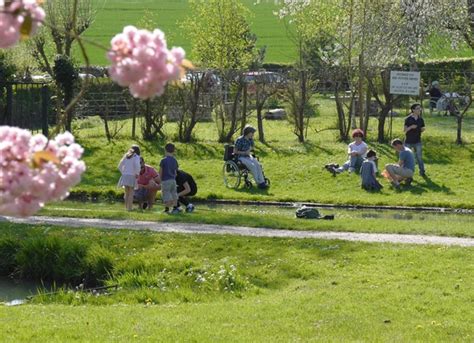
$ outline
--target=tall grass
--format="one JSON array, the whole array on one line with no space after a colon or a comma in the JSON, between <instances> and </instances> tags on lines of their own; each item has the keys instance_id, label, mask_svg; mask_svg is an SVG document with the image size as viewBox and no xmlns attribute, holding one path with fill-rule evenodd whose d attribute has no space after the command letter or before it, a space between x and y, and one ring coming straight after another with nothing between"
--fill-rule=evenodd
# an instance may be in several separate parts
<instances>
[{"instance_id":1,"label":"tall grass","mask_svg":"<svg viewBox=\"0 0 474 343\"><path fill-rule=\"evenodd\" d=\"M81 283L89 285L98 285L105 281L113 269L114 256L111 252L96 245L90 244L86 240L44 235L35 235L21 240L5 239L0 240L0 276L11 276L18 278L59 284L76 285Z\"/></svg>"}]
</instances>

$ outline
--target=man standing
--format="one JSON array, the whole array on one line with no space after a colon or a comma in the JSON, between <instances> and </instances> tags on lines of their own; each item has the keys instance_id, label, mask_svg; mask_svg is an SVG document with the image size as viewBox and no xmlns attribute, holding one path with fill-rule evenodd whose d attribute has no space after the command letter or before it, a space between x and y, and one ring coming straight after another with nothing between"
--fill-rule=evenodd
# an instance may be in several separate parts
<instances>
[{"instance_id":1,"label":"man standing","mask_svg":"<svg viewBox=\"0 0 474 343\"><path fill-rule=\"evenodd\" d=\"M156 195L157 191L161 189L160 180L159 174L157 172L152 166L146 165L144 160L141 156L140 161L140 167L141 167L137 182L138 184L138 188L135 192L135 197L139 204L140 208L145 209L152 209L156 199Z\"/></svg>"},{"instance_id":2,"label":"man standing","mask_svg":"<svg viewBox=\"0 0 474 343\"><path fill-rule=\"evenodd\" d=\"M413 152L409 148L405 147L400 139L394 139L392 142L392 147L397 151L399 155L399 159L398 164L388 164L385 166L384 177L385 175L396 189L400 188L400 181L405 180L407 185L410 185L413 180L414 171L415 167L415 162Z\"/></svg>"},{"instance_id":3,"label":"man standing","mask_svg":"<svg viewBox=\"0 0 474 343\"><path fill-rule=\"evenodd\" d=\"M187 207L185 211L189 213L194 211L194 206L188 201L190 200L186 197L193 196L197 193L197 186L192 176L184 171L178 169L176 179L177 188L178 196L178 206L182 204Z\"/></svg>"},{"instance_id":4,"label":"man standing","mask_svg":"<svg viewBox=\"0 0 474 343\"><path fill-rule=\"evenodd\" d=\"M422 108L420 104L413 104L411 107L411 112L409 116L405 119L404 129L406 136L405 142L405 146L409 148L414 149L416 156L417 164L418 162L420 176L425 176L425 170L423 161L422 156L422 148L421 135L425 130L425 124L423 119L421 116Z\"/></svg>"}]
</instances>

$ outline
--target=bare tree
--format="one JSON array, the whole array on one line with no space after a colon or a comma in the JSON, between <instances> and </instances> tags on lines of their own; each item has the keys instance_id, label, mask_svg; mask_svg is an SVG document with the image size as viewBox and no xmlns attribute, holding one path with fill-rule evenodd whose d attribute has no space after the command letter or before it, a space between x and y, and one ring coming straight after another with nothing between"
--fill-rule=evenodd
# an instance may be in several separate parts
<instances>
[{"instance_id":1,"label":"bare tree","mask_svg":"<svg viewBox=\"0 0 474 343\"><path fill-rule=\"evenodd\" d=\"M242 112L248 108L243 102L247 100L244 96L244 90L246 86L245 78L243 73L239 71L228 71L221 72L222 84L221 92L216 93L215 102L216 104L214 108L216 123L218 131L218 141L222 143L232 141L234 134L240 131L245 122L241 121L243 115L247 119L247 115Z\"/></svg>"},{"instance_id":2,"label":"bare tree","mask_svg":"<svg viewBox=\"0 0 474 343\"><path fill-rule=\"evenodd\" d=\"M293 126L293 132L297 137L299 142L303 143L305 141L310 118L314 113L314 109L310 103L311 96L312 82L307 70L296 68L290 75L289 79L283 92L284 97L288 103L288 119Z\"/></svg>"},{"instance_id":3,"label":"bare tree","mask_svg":"<svg viewBox=\"0 0 474 343\"><path fill-rule=\"evenodd\" d=\"M208 78L212 75L205 72L193 72L188 74L186 82L182 85L175 88L176 96L180 106L180 112L177 123L178 127L178 140L182 142L190 142L193 137L193 131L199 119L204 115L205 111L211 111L210 104L206 104L205 97L205 93L208 87Z\"/></svg>"},{"instance_id":4,"label":"bare tree","mask_svg":"<svg viewBox=\"0 0 474 343\"><path fill-rule=\"evenodd\" d=\"M37 60L41 68L52 76L53 74L51 63L52 58L56 55L64 55L71 58L72 47L77 37L81 35L89 28L93 21L96 13L93 4L93 0L79 0L77 10L76 17L74 14L74 0L49 0L45 2L44 7L46 14L46 22L38 34L33 37L30 45L33 55ZM49 51L47 43L52 40L54 47L53 51Z\"/></svg>"},{"instance_id":5,"label":"bare tree","mask_svg":"<svg viewBox=\"0 0 474 343\"><path fill-rule=\"evenodd\" d=\"M252 73L252 80L248 83L247 88L248 93L251 100L254 100L257 117L258 137L259 141L263 143L265 142L265 137L263 123L263 110L268 99L276 94L283 89L285 81L284 77L282 75L275 73L269 73L265 71L261 71Z\"/></svg>"}]
</instances>

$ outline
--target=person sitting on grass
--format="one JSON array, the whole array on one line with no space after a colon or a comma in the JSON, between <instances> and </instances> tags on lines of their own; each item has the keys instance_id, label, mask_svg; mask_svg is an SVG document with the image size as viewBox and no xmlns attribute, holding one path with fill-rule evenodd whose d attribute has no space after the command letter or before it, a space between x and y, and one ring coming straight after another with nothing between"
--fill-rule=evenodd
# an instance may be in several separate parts
<instances>
[{"instance_id":1,"label":"person sitting on grass","mask_svg":"<svg viewBox=\"0 0 474 343\"><path fill-rule=\"evenodd\" d=\"M181 204L186 207L186 212L190 213L194 211L194 204L190 203L188 197L196 195L197 191L197 186L192 176L189 174L179 169L177 172L176 180L178 196L178 207Z\"/></svg>"},{"instance_id":2,"label":"person sitting on grass","mask_svg":"<svg viewBox=\"0 0 474 343\"><path fill-rule=\"evenodd\" d=\"M239 137L235 142L234 149L234 153L243 164L248 168L250 172L253 176L257 184L260 189L264 189L269 188L267 184L264 177L261 164L259 162L251 153L254 147L254 142L253 138L256 131L256 129L250 125L246 125L243 130L242 136Z\"/></svg>"},{"instance_id":3,"label":"person sitting on grass","mask_svg":"<svg viewBox=\"0 0 474 343\"><path fill-rule=\"evenodd\" d=\"M369 150L367 153L366 158L362 164L360 171L361 181L361 187L366 190L371 191L380 191L383 187L378 181L376 177L377 169L376 161L377 159L376 152L373 150Z\"/></svg>"},{"instance_id":4,"label":"person sitting on grass","mask_svg":"<svg viewBox=\"0 0 474 343\"><path fill-rule=\"evenodd\" d=\"M328 168L328 169L334 176L347 170L351 173L361 168L361 166L367 152L368 148L367 144L363 140L364 136L364 132L360 129L355 129L352 134L354 141L348 145L348 153L349 159L340 167L336 169L334 165Z\"/></svg>"},{"instance_id":5,"label":"person sitting on grass","mask_svg":"<svg viewBox=\"0 0 474 343\"><path fill-rule=\"evenodd\" d=\"M165 206L165 212L169 214L169 208L173 207L171 214L176 214L181 212L177 205L178 198L176 180L177 173L178 167L178 163L174 156L175 151L175 147L172 143L168 143L165 147L165 156L160 162L160 170L159 174L161 182L161 187L162 199Z\"/></svg>"},{"instance_id":6,"label":"person sitting on grass","mask_svg":"<svg viewBox=\"0 0 474 343\"><path fill-rule=\"evenodd\" d=\"M394 188L400 188L400 181L406 180L405 181L407 185L412 184L415 167L415 160L413 152L409 148L405 147L402 141L398 138L393 140L391 144L394 149L398 152L399 156L399 160L398 164L386 164L383 174L391 183Z\"/></svg>"},{"instance_id":7,"label":"person sitting on grass","mask_svg":"<svg viewBox=\"0 0 474 343\"><path fill-rule=\"evenodd\" d=\"M160 178L158 172L154 168L146 164L142 156L140 159L140 167L141 167L137 182L138 184L138 189L135 190L135 199L139 204L139 208L143 209L147 209L151 210L154 204L156 199L156 195L157 191L161 189L160 182Z\"/></svg>"}]
</instances>

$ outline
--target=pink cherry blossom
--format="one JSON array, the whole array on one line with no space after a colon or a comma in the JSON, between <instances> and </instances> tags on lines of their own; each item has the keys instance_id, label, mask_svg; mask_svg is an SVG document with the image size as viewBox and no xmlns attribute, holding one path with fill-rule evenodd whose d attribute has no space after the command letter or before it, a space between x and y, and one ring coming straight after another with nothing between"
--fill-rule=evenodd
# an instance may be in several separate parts
<instances>
[{"instance_id":1,"label":"pink cherry blossom","mask_svg":"<svg viewBox=\"0 0 474 343\"><path fill-rule=\"evenodd\" d=\"M7 6L0 7L0 48L8 48L16 44L21 38L21 29L27 20L31 20L31 26L30 31L26 34L31 35L35 34L45 17L45 13L36 0L13 0L13 2Z\"/></svg>"},{"instance_id":2,"label":"pink cherry blossom","mask_svg":"<svg viewBox=\"0 0 474 343\"><path fill-rule=\"evenodd\" d=\"M128 87L132 95L137 98L147 99L157 96L162 95L168 82L179 79L182 70L185 53L182 48L176 48L168 49L164 33L158 29L151 32L147 30L140 30L133 26L126 26L122 33L116 35L111 41L111 48L106 56L112 64L109 69L109 74L111 78L121 86Z\"/></svg>"},{"instance_id":3,"label":"pink cherry blossom","mask_svg":"<svg viewBox=\"0 0 474 343\"><path fill-rule=\"evenodd\" d=\"M68 132L59 135L53 140L49 140L41 134L33 135L27 130L6 126L0 126L0 215L23 216L29 216L35 213L48 202L63 199L69 194L69 189L80 182L81 176L85 170L85 164L80 159L84 149L74 141L74 137Z\"/></svg>"}]
</instances>

